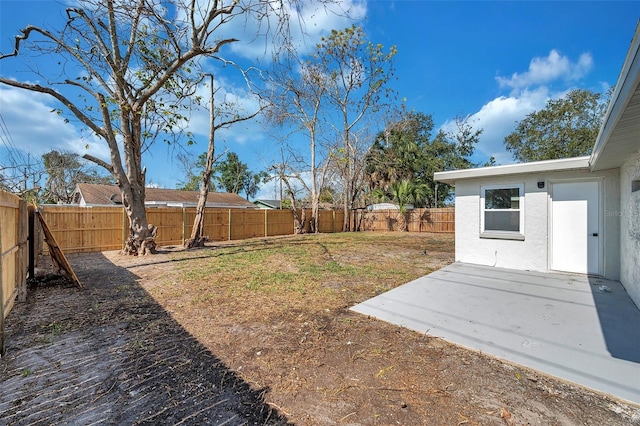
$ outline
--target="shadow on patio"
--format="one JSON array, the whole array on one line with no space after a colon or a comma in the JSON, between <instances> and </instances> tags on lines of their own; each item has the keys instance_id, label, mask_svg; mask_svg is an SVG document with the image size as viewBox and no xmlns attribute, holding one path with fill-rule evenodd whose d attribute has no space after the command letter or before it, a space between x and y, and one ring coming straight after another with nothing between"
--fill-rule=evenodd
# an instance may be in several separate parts
<instances>
[{"instance_id":1,"label":"shadow on patio","mask_svg":"<svg viewBox=\"0 0 640 426\"><path fill-rule=\"evenodd\" d=\"M616 358L640 364L640 311L630 298L620 282L605 280L595 277L588 277L603 336L609 353ZM638 377L638 385L640 388L640 373Z\"/></svg>"}]
</instances>

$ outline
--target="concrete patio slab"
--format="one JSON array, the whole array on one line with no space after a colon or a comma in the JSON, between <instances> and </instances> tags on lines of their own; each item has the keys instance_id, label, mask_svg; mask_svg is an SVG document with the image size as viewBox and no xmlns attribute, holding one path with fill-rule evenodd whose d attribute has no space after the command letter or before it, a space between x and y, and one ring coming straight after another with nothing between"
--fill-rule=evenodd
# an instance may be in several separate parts
<instances>
[{"instance_id":1,"label":"concrete patio slab","mask_svg":"<svg viewBox=\"0 0 640 426\"><path fill-rule=\"evenodd\" d=\"M450 342L495 356L640 405L640 312L619 282L579 275L542 273L455 263L355 306L351 310L418 331L440 337Z\"/></svg>"}]
</instances>

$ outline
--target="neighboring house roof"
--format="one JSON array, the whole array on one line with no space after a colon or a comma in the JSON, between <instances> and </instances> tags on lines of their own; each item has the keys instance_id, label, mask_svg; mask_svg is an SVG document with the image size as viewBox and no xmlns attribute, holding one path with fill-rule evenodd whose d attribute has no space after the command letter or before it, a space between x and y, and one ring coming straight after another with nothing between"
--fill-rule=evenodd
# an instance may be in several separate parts
<instances>
[{"instance_id":1,"label":"neighboring house roof","mask_svg":"<svg viewBox=\"0 0 640 426\"><path fill-rule=\"evenodd\" d=\"M279 200L267 200L261 199L263 200L256 200L252 203L260 207L265 208L276 209L280 209L281 207L281 201Z\"/></svg>"},{"instance_id":2,"label":"neighboring house roof","mask_svg":"<svg viewBox=\"0 0 640 426\"><path fill-rule=\"evenodd\" d=\"M400 208L398 204L390 203L378 203L376 204L367 205L366 210L372 211L375 210L399 210ZM409 210L413 209L415 207L412 205L405 205L406 209Z\"/></svg>"},{"instance_id":3,"label":"neighboring house roof","mask_svg":"<svg viewBox=\"0 0 640 426\"><path fill-rule=\"evenodd\" d=\"M114 185L89 184L83 183L76 186L76 195L73 200L77 204L83 204L90 206L121 205L122 203L121 194L119 188ZM156 205L161 206L174 206L187 207L196 206L199 198L199 191L185 191L172 189L150 188L145 188L145 205L150 206ZM236 194L213 192L209 192L207 199L207 207L237 208L255 208L255 205Z\"/></svg>"},{"instance_id":4,"label":"neighboring house roof","mask_svg":"<svg viewBox=\"0 0 640 426\"><path fill-rule=\"evenodd\" d=\"M611 99L591 156L590 162L591 170L602 170L619 167L623 164L640 149L640 20L637 27Z\"/></svg>"}]
</instances>

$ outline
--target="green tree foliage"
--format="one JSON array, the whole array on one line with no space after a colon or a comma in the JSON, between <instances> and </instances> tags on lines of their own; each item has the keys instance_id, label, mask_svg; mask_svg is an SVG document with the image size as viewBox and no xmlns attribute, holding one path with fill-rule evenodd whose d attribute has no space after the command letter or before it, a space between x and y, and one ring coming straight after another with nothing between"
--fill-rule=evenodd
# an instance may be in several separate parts
<instances>
[{"instance_id":1,"label":"green tree foliage","mask_svg":"<svg viewBox=\"0 0 640 426\"><path fill-rule=\"evenodd\" d=\"M232 152L228 152L224 161L219 162L213 166L213 173L209 181L209 191L215 192L218 189L224 192L240 194L244 194L247 199L254 197L258 192L262 183L266 182L270 177L264 170L257 173L250 171L247 164L239 160L238 154ZM183 190L196 191L200 191L201 172L205 166L207 153L202 153L194 163L190 162L188 157L182 157L187 175L185 180L181 182L177 189Z\"/></svg>"},{"instance_id":2,"label":"green tree foliage","mask_svg":"<svg viewBox=\"0 0 640 426\"><path fill-rule=\"evenodd\" d=\"M254 197L258 193L261 184L267 182L270 177L266 172L262 171L256 173L250 172L246 177L243 187L243 191L245 194L247 200Z\"/></svg>"},{"instance_id":3,"label":"green tree foliage","mask_svg":"<svg viewBox=\"0 0 640 426\"><path fill-rule=\"evenodd\" d=\"M381 188L376 188L373 192L374 197L380 201L391 201L397 203L400 213L404 214L410 205L421 205L425 202L429 189L425 184L416 183L410 180L400 180L392 183L386 192Z\"/></svg>"},{"instance_id":4,"label":"green tree foliage","mask_svg":"<svg viewBox=\"0 0 640 426\"><path fill-rule=\"evenodd\" d=\"M73 195L76 185L80 183L113 184L114 180L112 176L108 176L100 175L95 168L88 167L85 162L81 160L78 154L67 152L60 152L53 150L42 156L43 163L47 177L45 185L41 197L41 202L56 204L60 203L65 204L70 204L73 200Z\"/></svg>"},{"instance_id":5,"label":"green tree foliage","mask_svg":"<svg viewBox=\"0 0 640 426\"><path fill-rule=\"evenodd\" d=\"M218 163L214 168L214 180L218 183L218 187L226 192L238 194L244 193L247 200L257 194L261 184L269 177L267 173L263 171L256 173L249 170L247 164L241 161L236 153L229 152L225 160Z\"/></svg>"},{"instance_id":6,"label":"green tree foliage","mask_svg":"<svg viewBox=\"0 0 640 426\"><path fill-rule=\"evenodd\" d=\"M214 169L215 175L216 173L215 179L220 187L222 189L226 192L238 194L243 189L244 183L249 173L247 164L240 161L238 155L232 152L228 152L226 159L218 164Z\"/></svg>"},{"instance_id":7,"label":"green tree foliage","mask_svg":"<svg viewBox=\"0 0 640 426\"><path fill-rule=\"evenodd\" d=\"M203 153L198 156L197 161L192 162L189 156L178 157L182 161L185 169L186 175L185 180L180 182L176 189L188 191L199 191L200 189L201 172L205 167L207 153ZM212 176L209 180L209 191L216 191Z\"/></svg>"},{"instance_id":8,"label":"green tree foliage","mask_svg":"<svg viewBox=\"0 0 640 426\"><path fill-rule=\"evenodd\" d=\"M519 122L515 130L504 139L505 146L512 154L515 160L523 162L575 157L589 155L597 137L606 109L606 103L601 100L601 94L581 89L570 91L564 98L548 101L545 107L541 110L530 113L526 118Z\"/></svg>"},{"instance_id":9,"label":"green tree foliage","mask_svg":"<svg viewBox=\"0 0 640 426\"><path fill-rule=\"evenodd\" d=\"M443 205L451 193L451 186L441 183L437 184L433 179L434 172L474 167L479 166L470 160L482 130L474 129L466 118L456 118L456 131L447 133L441 130L432 138L434 124L431 115L418 112L410 112L392 124L377 136L366 158L366 174L370 189L378 194L389 194L397 182L410 182L414 188L419 188L422 195L414 200L416 207L434 207Z\"/></svg>"},{"instance_id":10,"label":"green tree foliage","mask_svg":"<svg viewBox=\"0 0 640 426\"><path fill-rule=\"evenodd\" d=\"M418 183L408 180L394 181L386 192L381 188L376 188L373 192L374 197L381 201L388 200L397 203L399 209L397 218L399 231L403 231L407 230L406 217L407 210L410 205L419 205L424 204L428 193L428 186L422 183Z\"/></svg>"}]
</instances>

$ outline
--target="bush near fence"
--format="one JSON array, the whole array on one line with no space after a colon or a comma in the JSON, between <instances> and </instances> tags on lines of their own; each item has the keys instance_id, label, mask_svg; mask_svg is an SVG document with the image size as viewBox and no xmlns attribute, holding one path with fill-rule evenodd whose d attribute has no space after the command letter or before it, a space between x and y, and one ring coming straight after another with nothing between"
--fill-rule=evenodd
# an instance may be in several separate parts
<instances>
[{"instance_id":1,"label":"bush near fence","mask_svg":"<svg viewBox=\"0 0 640 426\"><path fill-rule=\"evenodd\" d=\"M455 208L449 208L413 209L407 212L405 216L408 232L416 232L455 233ZM357 210L354 213L357 230L362 231L394 231L398 230L398 222L399 214L398 210L374 210L370 211L362 210Z\"/></svg>"},{"instance_id":2,"label":"bush near fence","mask_svg":"<svg viewBox=\"0 0 640 426\"><path fill-rule=\"evenodd\" d=\"M72 253L113 250L121 249L128 232L129 224L125 211L120 207L89 207L47 205L38 207L62 250L66 253ZM212 241L240 240L250 238L283 235L290 235L294 233L293 213L289 210L231 209L219 209L207 208L205 212L204 233ZM184 240L190 236L196 212L196 208L147 208L147 221L158 228L156 243L160 246L182 245ZM329 233L342 231L343 211L319 211L319 231ZM311 211L306 211L307 218L311 217Z\"/></svg>"}]
</instances>

